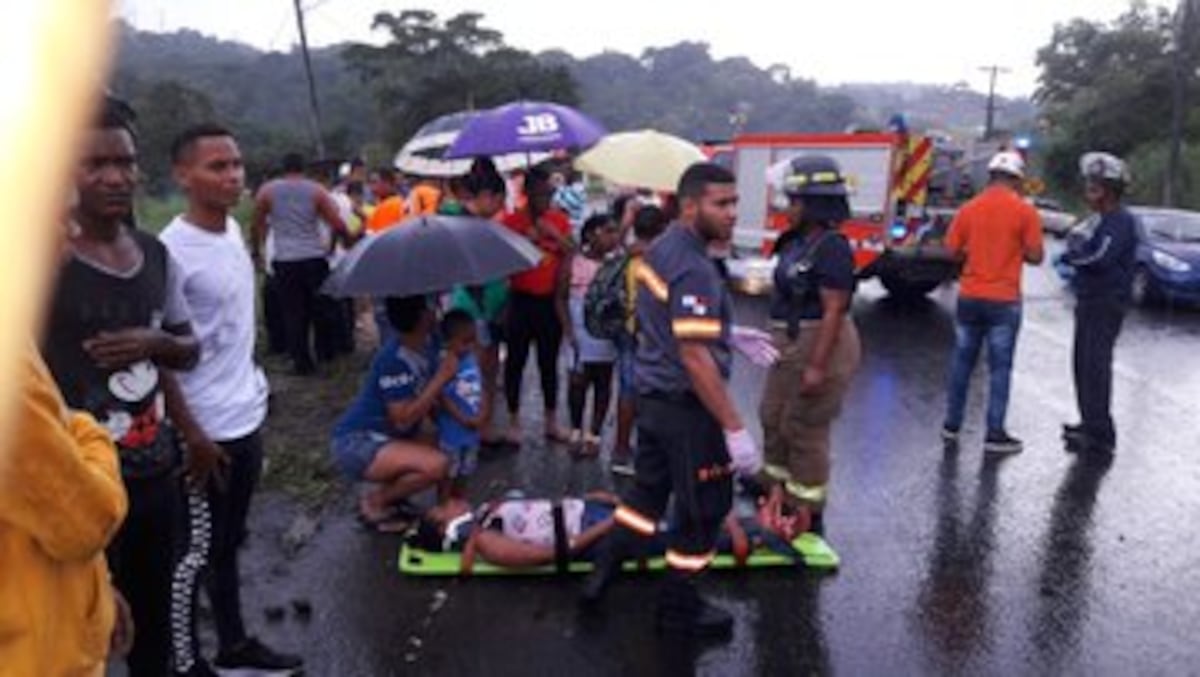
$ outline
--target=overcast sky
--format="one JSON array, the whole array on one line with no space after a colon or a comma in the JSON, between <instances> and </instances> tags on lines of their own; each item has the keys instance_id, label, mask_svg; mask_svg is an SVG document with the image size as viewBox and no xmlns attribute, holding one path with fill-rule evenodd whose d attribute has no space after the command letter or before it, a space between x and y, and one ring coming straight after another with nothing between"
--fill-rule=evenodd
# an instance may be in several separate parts
<instances>
[{"instance_id":1,"label":"overcast sky","mask_svg":"<svg viewBox=\"0 0 1200 677\"><path fill-rule=\"evenodd\" d=\"M1035 50L1048 42L1055 24L1077 17L1112 20L1129 6L1129 0L902 0L692 0L670 2L650 0L549 1L545 0L424 0L408 3L375 0L302 0L308 8L310 42L316 46L349 40L382 41L383 35L368 30L375 12L417 8L431 9L444 18L469 9L485 13L485 24L503 32L509 44L535 51L558 47L580 57L611 49L637 55L646 47L671 45L685 39L709 42L716 57L745 55L762 67L778 62L790 66L795 75L816 79L819 83L907 81L950 83L965 81L977 89L985 89L987 77L978 67L996 63L1012 70L998 82L1001 93L1029 95L1036 85ZM118 12L141 29L171 30L183 27L265 48L286 50L298 40L291 0L117 0ZM1168 0L1150 0L1153 5L1174 5Z\"/></svg>"}]
</instances>

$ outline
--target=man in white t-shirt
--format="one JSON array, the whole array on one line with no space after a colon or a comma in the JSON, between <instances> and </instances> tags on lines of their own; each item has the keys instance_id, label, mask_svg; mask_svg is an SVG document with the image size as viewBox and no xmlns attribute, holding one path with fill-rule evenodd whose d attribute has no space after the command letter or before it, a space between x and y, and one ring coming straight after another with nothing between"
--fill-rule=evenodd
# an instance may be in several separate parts
<instances>
[{"instance_id":1,"label":"man in white t-shirt","mask_svg":"<svg viewBox=\"0 0 1200 677\"><path fill-rule=\"evenodd\" d=\"M186 130L172 145L173 174L188 199L187 212L175 218L159 236L181 267L184 294L193 309L193 329L201 345L201 360L194 370L178 377L193 419L180 425L188 445L216 445L225 457L225 469L208 483L207 490L213 518L212 572L209 588L219 645L216 667L220 670L261 670L287 675L303 666L300 658L277 653L246 633L241 613L237 550L245 535L248 509L262 470L263 450L260 431L267 414L268 383L253 359L256 332L254 267L238 224L229 214L242 195L245 175L238 145L229 131L209 124Z\"/></svg>"}]
</instances>

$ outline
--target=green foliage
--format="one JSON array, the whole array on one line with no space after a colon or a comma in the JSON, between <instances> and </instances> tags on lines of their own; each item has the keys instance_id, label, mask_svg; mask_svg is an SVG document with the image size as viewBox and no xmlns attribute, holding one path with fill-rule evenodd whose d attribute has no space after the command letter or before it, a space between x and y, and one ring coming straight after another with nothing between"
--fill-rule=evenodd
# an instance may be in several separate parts
<instances>
[{"instance_id":1,"label":"green foliage","mask_svg":"<svg viewBox=\"0 0 1200 677\"><path fill-rule=\"evenodd\" d=\"M1166 140L1169 134L1172 112L1173 55L1175 19L1167 9L1150 7L1139 1L1112 23L1077 20L1056 27L1051 42L1037 53L1042 72L1036 99L1042 106L1048 141L1045 165L1050 185L1060 191L1072 191L1078 182L1077 157L1090 150L1106 150L1122 156L1135 157L1135 197L1155 203L1161 197L1166 161ZM1185 46L1189 74L1196 71L1198 45ZM1200 91L1194 76L1186 78L1187 97L1194 102ZM1200 141L1197 126L1191 125L1186 139L1193 143ZM1196 192L1200 184L1186 184L1185 194Z\"/></svg>"},{"instance_id":2,"label":"green foliage","mask_svg":"<svg viewBox=\"0 0 1200 677\"><path fill-rule=\"evenodd\" d=\"M374 20L372 28L390 33L391 42L381 47L357 43L345 49L344 58L374 95L386 140L396 145L403 143L423 124L438 116L466 109L488 108L517 99L549 100L571 105L579 103L574 83L564 68L542 63L531 53L504 45L502 33L482 26L483 14L464 12L441 23L434 12L423 10L406 10L397 14L379 13Z\"/></svg>"},{"instance_id":3,"label":"green foliage","mask_svg":"<svg viewBox=\"0 0 1200 677\"><path fill-rule=\"evenodd\" d=\"M175 137L190 126L203 122L215 120L216 116L212 102L205 94L175 80L162 80L133 88L130 102L138 114L138 132L139 162L144 185L149 192L160 195L170 189L172 182L169 149Z\"/></svg>"},{"instance_id":4,"label":"green foliage","mask_svg":"<svg viewBox=\"0 0 1200 677\"><path fill-rule=\"evenodd\" d=\"M342 45L313 50L312 61L323 122L322 133L330 157L362 156L372 165L389 164L399 146L418 127L438 115L470 108L479 109L521 98L549 99L580 107L613 130L652 127L697 140L728 138L734 130L795 132L839 131L852 124L881 127L896 111L906 113L914 130L932 126L957 130L982 122L984 97L962 86L864 85L824 88L779 64L761 68L745 58L713 59L707 43L691 42L646 50L639 56L608 52L580 60L560 50L534 55L506 44L502 34L487 27L481 14L467 12L443 20L430 11L410 10L377 16L373 25L391 39L383 46ZM302 61L298 53L262 52L241 44L216 40L188 30L158 35L123 26L113 90L134 101L143 119L144 138L142 152L149 189L159 196L171 188L166 156L169 139L197 118L210 117L232 129L238 137L252 184L262 179L287 151L312 152L308 97ZM1015 101L1003 113L1010 127L1033 115L1028 102ZM153 94L168 83L169 98Z\"/></svg>"},{"instance_id":5,"label":"green foliage","mask_svg":"<svg viewBox=\"0 0 1200 677\"><path fill-rule=\"evenodd\" d=\"M1156 204L1161 200L1168 159L1168 145L1166 141L1154 141L1138 147L1128 157L1130 169L1135 179L1129 198L1134 204ZM1181 183L1185 188L1177 207L1200 210L1200 145L1194 145L1184 149L1181 166Z\"/></svg>"},{"instance_id":6,"label":"green foliage","mask_svg":"<svg viewBox=\"0 0 1200 677\"><path fill-rule=\"evenodd\" d=\"M727 139L738 125L746 131L839 131L855 120L855 103L849 96L821 92L812 81L794 77L786 67L776 65L764 71L745 58L713 59L707 43L685 42L670 47L646 49L640 59L611 51L579 62L560 51L542 57L568 66L581 87L581 95L589 111L615 130L648 126L694 139Z\"/></svg>"}]
</instances>

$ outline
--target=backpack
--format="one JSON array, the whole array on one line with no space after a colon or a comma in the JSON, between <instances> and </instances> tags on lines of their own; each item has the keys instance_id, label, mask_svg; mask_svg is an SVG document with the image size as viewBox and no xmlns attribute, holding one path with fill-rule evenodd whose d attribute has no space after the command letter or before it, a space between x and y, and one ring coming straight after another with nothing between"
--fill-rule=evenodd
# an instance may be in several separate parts
<instances>
[{"instance_id":1,"label":"backpack","mask_svg":"<svg viewBox=\"0 0 1200 677\"><path fill-rule=\"evenodd\" d=\"M629 308L627 296L626 277L630 261L628 254L611 258L602 264L588 288L584 298L584 319L586 329L593 337L604 340L616 340L625 334Z\"/></svg>"}]
</instances>

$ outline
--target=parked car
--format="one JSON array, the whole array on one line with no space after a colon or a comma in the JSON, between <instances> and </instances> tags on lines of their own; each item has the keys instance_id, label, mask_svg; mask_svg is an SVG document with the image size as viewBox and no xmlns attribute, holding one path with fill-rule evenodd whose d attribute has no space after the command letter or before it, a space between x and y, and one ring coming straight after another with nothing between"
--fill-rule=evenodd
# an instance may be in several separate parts
<instances>
[{"instance_id":1,"label":"parked car","mask_svg":"<svg viewBox=\"0 0 1200 677\"><path fill-rule=\"evenodd\" d=\"M1056 201L1048 198L1038 197L1029 200L1038 211L1042 221L1044 232L1059 238L1063 238L1077 222L1077 218Z\"/></svg>"},{"instance_id":2,"label":"parked car","mask_svg":"<svg viewBox=\"0 0 1200 677\"><path fill-rule=\"evenodd\" d=\"M1133 286L1134 302L1140 304L1157 301L1171 301L1189 303L1200 303L1200 212L1169 209L1136 208L1132 210L1139 218L1137 263Z\"/></svg>"},{"instance_id":3,"label":"parked car","mask_svg":"<svg viewBox=\"0 0 1200 677\"><path fill-rule=\"evenodd\" d=\"M1133 207L1129 210L1138 218L1136 266L1132 290L1133 301L1137 306L1160 302L1175 302L1200 305L1200 212L1150 207ZM1068 238L1087 237L1088 231L1095 228L1098 220L1093 216L1075 223ZM1069 280L1073 271L1059 266L1059 273Z\"/></svg>"}]
</instances>

